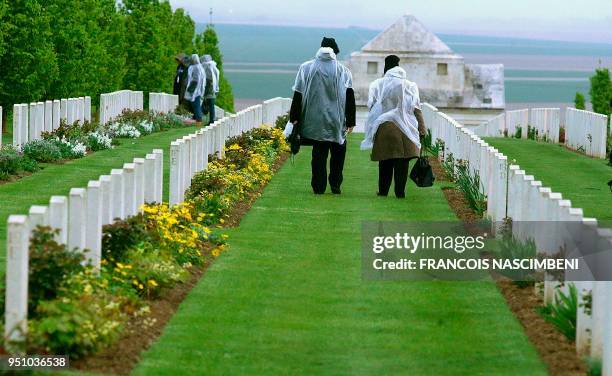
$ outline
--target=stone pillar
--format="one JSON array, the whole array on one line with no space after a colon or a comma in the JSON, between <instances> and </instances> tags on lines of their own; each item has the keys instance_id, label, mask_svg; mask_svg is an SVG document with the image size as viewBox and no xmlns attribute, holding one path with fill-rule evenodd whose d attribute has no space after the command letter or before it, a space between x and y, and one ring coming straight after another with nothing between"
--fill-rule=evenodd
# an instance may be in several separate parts
<instances>
[{"instance_id":1,"label":"stone pillar","mask_svg":"<svg viewBox=\"0 0 612 376\"><path fill-rule=\"evenodd\" d=\"M144 203L153 203L158 202L157 200L156 193L158 184L156 170L156 154L147 154L144 160L144 175L143 182L147 184L144 188Z\"/></svg>"},{"instance_id":2,"label":"stone pillar","mask_svg":"<svg viewBox=\"0 0 612 376\"><path fill-rule=\"evenodd\" d=\"M42 138L42 134L45 128L45 103L43 102L38 102L37 105L37 120L36 124L37 126L36 130L37 138L40 139Z\"/></svg>"},{"instance_id":3,"label":"stone pillar","mask_svg":"<svg viewBox=\"0 0 612 376\"><path fill-rule=\"evenodd\" d=\"M67 197L63 196L51 196L49 204L49 225L54 229L59 230L59 233L54 237L57 243L67 245L68 225L68 201Z\"/></svg>"},{"instance_id":4,"label":"stone pillar","mask_svg":"<svg viewBox=\"0 0 612 376\"><path fill-rule=\"evenodd\" d=\"M154 149L153 153L155 156L155 179L156 183L155 192L155 202L159 203L163 203L164 179L164 167L163 154L164 154L162 149Z\"/></svg>"},{"instance_id":5,"label":"stone pillar","mask_svg":"<svg viewBox=\"0 0 612 376\"><path fill-rule=\"evenodd\" d=\"M123 193L124 199L124 210L125 218L132 216L136 214L138 209L137 205L136 190L136 172L135 174L136 167L134 163L126 163L123 167L123 177L124 189Z\"/></svg>"},{"instance_id":6,"label":"stone pillar","mask_svg":"<svg viewBox=\"0 0 612 376\"><path fill-rule=\"evenodd\" d=\"M22 354L26 351L23 345L27 334L28 294L29 273L28 269L29 261L29 249L30 227L27 216L23 215L12 215L8 217L7 226L7 240L5 305L5 325L4 329L5 343L5 348L9 354Z\"/></svg>"},{"instance_id":7,"label":"stone pillar","mask_svg":"<svg viewBox=\"0 0 612 376\"><path fill-rule=\"evenodd\" d=\"M142 212L141 208L145 202L145 158L134 158L133 162L135 166L135 183L136 205L136 213Z\"/></svg>"},{"instance_id":8,"label":"stone pillar","mask_svg":"<svg viewBox=\"0 0 612 376\"><path fill-rule=\"evenodd\" d=\"M181 155L182 151L181 149L181 145L179 141L175 141L171 143L170 150L170 165L169 169L170 173L169 180L169 205L173 206L181 202L180 191L182 184L182 177L183 167L181 163L182 159Z\"/></svg>"},{"instance_id":9,"label":"stone pillar","mask_svg":"<svg viewBox=\"0 0 612 376\"><path fill-rule=\"evenodd\" d=\"M100 199L102 203L101 208L101 222L102 226L107 225L113 223L112 207L114 199L112 195L112 175L102 175L99 177L100 187Z\"/></svg>"},{"instance_id":10,"label":"stone pillar","mask_svg":"<svg viewBox=\"0 0 612 376\"><path fill-rule=\"evenodd\" d=\"M86 190L82 188L71 188L69 195L68 228L68 248L72 250L73 249L84 250L86 247L86 241L87 219L86 215L87 211L87 203Z\"/></svg>"},{"instance_id":11,"label":"stone pillar","mask_svg":"<svg viewBox=\"0 0 612 376\"><path fill-rule=\"evenodd\" d=\"M113 200L111 204L112 206L112 212L111 216L113 223L115 219L120 219L122 220L126 218L125 203L125 198L124 194L125 190L124 185L124 171L121 169L112 169L111 172L111 196Z\"/></svg>"},{"instance_id":12,"label":"stone pillar","mask_svg":"<svg viewBox=\"0 0 612 376\"><path fill-rule=\"evenodd\" d=\"M53 123L52 125L53 117L53 102L48 100L49 101L45 101L44 106L44 131L47 132L52 132L53 130Z\"/></svg>"},{"instance_id":13,"label":"stone pillar","mask_svg":"<svg viewBox=\"0 0 612 376\"><path fill-rule=\"evenodd\" d=\"M101 185L100 181L89 181L87 191L87 216L86 247L89 251L85 255L88 262L96 269L100 269L101 257L102 219L102 204Z\"/></svg>"}]
</instances>

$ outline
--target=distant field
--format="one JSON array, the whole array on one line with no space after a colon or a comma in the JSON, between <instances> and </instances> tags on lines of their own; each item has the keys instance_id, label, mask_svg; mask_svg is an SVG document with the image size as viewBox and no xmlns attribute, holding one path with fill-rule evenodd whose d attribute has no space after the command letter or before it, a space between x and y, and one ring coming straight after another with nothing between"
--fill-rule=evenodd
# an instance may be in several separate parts
<instances>
[{"instance_id":1,"label":"distant field","mask_svg":"<svg viewBox=\"0 0 612 376\"><path fill-rule=\"evenodd\" d=\"M521 102L525 103L548 102L570 103L578 90L588 95L588 78L594 69L600 65L612 67L612 44L531 40L510 38L438 34L456 52L464 56L467 63L504 63L506 70L506 99L508 103ZM277 26L220 24L214 25L219 35L227 75L234 89L235 97L241 99L264 99L276 96L290 95L296 70L300 63L313 57L323 35L336 37L341 50L340 59L347 59L351 52L356 51L378 34L378 30L355 28L342 29Z\"/></svg>"}]
</instances>

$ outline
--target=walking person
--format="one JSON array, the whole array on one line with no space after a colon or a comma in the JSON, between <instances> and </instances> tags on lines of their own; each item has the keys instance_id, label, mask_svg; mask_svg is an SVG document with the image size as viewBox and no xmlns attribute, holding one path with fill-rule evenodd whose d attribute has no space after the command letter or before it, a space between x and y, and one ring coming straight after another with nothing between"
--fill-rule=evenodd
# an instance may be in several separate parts
<instances>
[{"instance_id":1,"label":"walking person","mask_svg":"<svg viewBox=\"0 0 612 376\"><path fill-rule=\"evenodd\" d=\"M206 79L206 76L197 54L193 54L191 57L191 63L188 69L187 80L187 86L184 97L188 101L190 102L194 114L193 118L198 125L200 125L202 121L202 97L204 93L204 87Z\"/></svg>"},{"instance_id":2,"label":"walking person","mask_svg":"<svg viewBox=\"0 0 612 376\"><path fill-rule=\"evenodd\" d=\"M184 96L186 87L187 74L188 68L187 57L183 52L175 56L175 60L177 64L177 68L173 85L173 94L179 96L179 103L182 104L185 102Z\"/></svg>"},{"instance_id":3,"label":"walking person","mask_svg":"<svg viewBox=\"0 0 612 376\"><path fill-rule=\"evenodd\" d=\"M406 78L406 71L399 66L399 57L392 55L386 57L385 62L384 76L370 84L368 103L369 112L365 129L365 138L361 145L361 150L372 149L371 160L379 162L378 196L387 196L393 179L395 180L394 189L397 198L404 198L410 160L419 156L421 147L421 140L426 131L420 105L419 91L417 85Z\"/></svg>"},{"instance_id":4,"label":"walking person","mask_svg":"<svg viewBox=\"0 0 612 376\"><path fill-rule=\"evenodd\" d=\"M339 49L333 38L323 38L321 46L316 55L315 59L305 62L300 66L293 89L294 93L290 113L290 121L298 128L303 145L313 145L311 167L312 173L311 184L314 194L325 194L328 179L333 194L340 194L347 146L346 134L351 132L355 124L355 116L356 110L351 71L336 60ZM329 165L330 171L327 177L327 158L331 155Z\"/></svg>"},{"instance_id":5,"label":"walking person","mask_svg":"<svg viewBox=\"0 0 612 376\"><path fill-rule=\"evenodd\" d=\"M204 99L204 105L209 117L208 125L212 124L215 120L215 101L219 91L219 70L217 67L217 63L212 59L211 55L202 55L202 63L206 76Z\"/></svg>"}]
</instances>

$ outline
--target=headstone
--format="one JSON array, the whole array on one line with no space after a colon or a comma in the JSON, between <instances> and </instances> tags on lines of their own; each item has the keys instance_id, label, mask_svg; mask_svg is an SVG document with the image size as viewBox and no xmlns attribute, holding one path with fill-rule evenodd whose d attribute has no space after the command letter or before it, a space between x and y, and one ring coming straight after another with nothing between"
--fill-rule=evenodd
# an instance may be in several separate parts
<instances>
[{"instance_id":1,"label":"headstone","mask_svg":"<svg viewBox=\"0 0 612 376\"><path fill-rule=\"evenodd\" d=\"M144 160L144 181L146 182L146 186L144 188L144 202L149 204L157 202L156 192L158 183L156 179L158 178L155 170L156 168L156 154L147 154Z\"/></svg>"},{"instance_id":2,"label":"headstone","mask_svg":"<svg viewBox=\"0 0 612 376\"><path fill-rule=\"evenodd\" d=\"M52 122L53 118L53 102L48 100L49 101L45 101L44 108L44 131L47 132L52 132L53 130L53 126Z\"/></svg>"},{"instance_id":3,"label":"headstone","mask_svg":"<svg viewBox=\"0 0 612 376\"><path fill-rule=\"evenodd\" d=\"M145 202L145 186L146 182L145 177L145 158L134 158L133 162L135 167L135 187L136 209L136 213L142 212L142 207Z\"/></svg>"},{"instance_id":4,"label":"headstone","mask_svg":"<svg viewBox=\"0 0 612 376\"><path fill-rule=\"evenodd\" d=\"M102 203L101 208L101 216L102 226L107 225L113 223L112 207L113 203L112 188L112 179L111 175L103 175L99 177L100 187L100 198Z\"/></svg>"},{"instance_id":5,"label":"headstone","mask_svg":"<svg viewBox=\"0 0 612 376\"><path fill-rule=\"evenodd\" d=\"M84 120L87 122L91 123L92 119L91 116L91 97L87 96L84 99L85 103L84 114Z\"/></svg>"},{"instance_id":6,"label":"headstone","mask_svg":"<svg viewBox=\"0 0 612 376\"><path fill-rule=\"evenodd\" d=\"M113 223L117 218L122 220L126 218L125 203L125 198L124 194L125 190L124 185L124 171L121 169L112 169L111 172L111 197L113 198L112 205L112 215Z\"/></svg>"},{"instance_id":7,"label":"headstone","mask_svg":"<svg viewBox=\"0 0 612 376\"><path fill-rule=\"evenodd\" d=\"M49 223L49 219L48 206L35 205L30 207L29 212L29 222L32 232L39 226L47 226Z\"/></svg>"},{"instance_id":8,"label":"headstone","mask_svg":"<svg viewBox=\"0 0 612 376\"><path fill-rule=\"evenodd\" d=\"M123 177L124 189L123 193L124 199L124 213L126 218L135 215L137 212L136 187L136 183L135 170L136 167L134 163L126 163L123 167Z\"/></svg>"},{"instance_id":9,"label":"headstone","mask_svg":"<svg viewBox=\"0 0 612 376\"><path fill-rule=\"evenodd\" d=\"M8 217L7 226L7 243L5 297L5 324L4 328L5 346L6 351L10 354L23 354L25 350L24 342L26 338L28 326L27 324L28 304L28 278L30 226L26 215L12 215Z\"/></svg>"},{"instance_id":10,"label":"headstone","mask_svg":"<svg viewBox=\"0 0 612 376\"><path fill-rule=\"evenodd\" d=\"M182 155L181 145L179 141L175 141L171 143L170 150L170 165L169 169L170 173L169 180L169 205L173 206L181 202L180 192L182 185L182 179L183 167L181 163L182 159L181 153Z\"/></svg>"},{"instance_id":11,"label":"headstone","mask_svg":"<svg viewBox=\"0 0 612 376\"><path fill-rule=\"evenodd\" d=\"M22 105L16 103L13 107L13 146L17 146L22 144L21 138L22 116ZM0 130L0 136L1 134L1 128ZM1 135L0 138L1 140Z\"/></svg>"},{"instance_id":12,"label":"headstone","mask_svg":"<svg viewBox=\"0 0 612 376\"><path fill-rule=\"evenodd\" d=\"M155 202L159 203L163 203L164 173L164 159L163 155L164 153L162 149L154 149L153 152L156 158L155 161L155 179L156 183L155 194Z\"/></svg>"},{"instance_id":13,"label":"headstone","mask_svg":"<svg viewBox=\"0 0 612 376\"><path fill-rule=\"evenodd\" d=\"M101 187L100 181L89 181L87 189L87 197L86 244L86 248L88 251L86 254L87 261L96 269L100 268L101 257L102 219L102 210Z\"/></svg>"},{"instance_id":14,"label":"headstone","mask_svg":"<svg viewBox=\"0 0 612 376\"><path fill-rule=\"evenodd\" d=\"M87 209L87 193L85 189L81 188L71 188L69 195L68 226L68 248L71 249L85 250L86 246L87 216L86 217Z\"/></svg>"},{"instance_id":15,"label":"headstone","mask_svg":"<svg viewBox=\"0 0 612 376\"><path fill-rule=\"evenodd\" d=\"M37 113L37 104L35 103L30 103L29 106L29 113L28 134L28 139L29 141L37 139L36 131Z\"/></svg>"},{"instance_id":16,"label":"headstone","mask_svg":"<svg viewBox=\"0 0 612 376\"><path fill-rule=\"evenodd\" d=\"M58 99L53 101L52 110L52 130L54 130L58 129L60 125L61 113L61 103Z\"/></svg>"},{"instance_id":17,"label":"headstone","mask_svg":"<svg viewBox=\"0 0 612 376\"><path fill-rule=\"evenodd\" d=\"M67 245L68 223L68 201L67 197L63 196L52 196L49 203L49 225L54 229L59 230L59 233L54 237L57 243Z\"/></svg>"},{"instance_id":18,"label":"headstone","mask_svg":"<svg viewBox=\"0 0 612 376\"><path fill-rule=\"evenodd\" d=\"M66 99L61 99L60 104L61 102L60 109L60 119L67 123L68 121L68 100Z\"/></svg>"}]
</instances>

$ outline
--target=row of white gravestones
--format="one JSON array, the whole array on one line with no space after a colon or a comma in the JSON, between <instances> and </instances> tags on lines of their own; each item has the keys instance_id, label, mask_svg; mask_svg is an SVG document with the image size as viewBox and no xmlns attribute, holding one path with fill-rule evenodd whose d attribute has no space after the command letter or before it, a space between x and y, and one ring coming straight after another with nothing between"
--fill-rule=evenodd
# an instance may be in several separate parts
<instances>
[{"instance_id":1,"label":"row of white gravestones","mask_svg":"<svg viewBox=\"0 0 612 376\"><path fill-rule=\"evenodd\" d=\"M612 256L612 229L599 228L596 218L584 218L582 208L573 208L570 200L564 200L560 193L554 192L516 165L508 165L507 157L488 145L445 114L438 112L434 106L423 105L424 116L435 129L433 130L445 143L445 155L452 153L455 158L467 160L471 166L478 166L478 171L488 196L487 205L487 213L494 223L510 217L514 223L512 229L514 237L522 240L533 239L537 250L548 255L554 255L562 248L567 249L573 241L577 227L581 231L592 231L593 235L582 235L584 238L599 242L598 248L609 251L597 253L603 257ZM544 298L546 303L554 303L557 289L567 293L569 283L573 283L579 292L579 306L577 310L576 351L581 355L589 354L593 357L604 361L604 374L612 376L612 298L612 282L567 282L563 286L547 277L544 283ZM592 313L588 315L583 306L591 295ZM607 259L594 265L607 265L612 263L612 259ZM542 228L534 225L536 223L546 224ZM567 280L572 281L570 274Z\"/></svg>"},{"instance_id":2,"label":"row of white gravestones","mask_svg":"<svg viewBox=\"0 0 612 376\"><path fill-rule=\"evenodd\" d=\"M608 116L596 113L567 107L565 119L565 142L567 147L574 150L579 150L590 156L601 158L606 158L606 152L607 132Z\"/></svg>"},{"instance_id":3,"label":"row of white gravestones","mask_svg":"<svg viewBox=\"0 0 612 376\"><path fill-rule=\"evenodd\" d=\"M110 122L120 115L126 110L137 111L141 111L144 109L143 92L141 91L121 90L116 92L101 94L100 99L100 124L106 124Z\"/></svg>"},{"instance_id":4,"label":"row of white gravestones","mask_svg":"<svg viewBox=\"0 0 612 376\"><path fill-rule=\"evenodd\" d=\"M179 99L178 95L169 94L165 93L149 93L149 111L156 113L171 113L175 111L179 104Z\"/></svg>"},{"instance_id":5,"label":"row of white gravestones","mask_svg":"<svg viewBox=\"0 0 612 376\"><path fill-rule=\"evenodd\" d=\"M263 123L264 114L262 105L256 105L241 111L234 115L227 116L194 133L176 140L170 145L170 163L169 204L172 206L184 201L186 192L191 185L191 180L196 173L207 169L209 155L215 155L220 159L224 157L225 145L227 140L259 126Z\"/></svg>"},{"instance_id":6,"label":"row of white gravestones","mask_svg":"<svg viewBox=\"0 0 612 376\"><path fill-rule=\"evenodd\" d=\"M282 115L287 114L290 108L291 104L291 99L287 98L276 97L268 100L264 101L262 105L263 109L263 124L273 125L278 117Z\"/></svg>"},{"instance_id":7,"label":"row of white gravestones","mask_svg":"<svg viewBox=\"0 0 612 376\"><path fill-rule=\"evenodd\" d=\"M529 109L521 109L519 110L507 111L506 116L505 123L507 135L509 137L514 137L517 131L518 127L521 127L521 138L527 139L527 130L529 119Z\"/></svg>"},{"instance_id":8,"label":"row of white gravestones","mask_svg":"<svg viewBox=\"0 0 612 376\"><path fill-rule=\"evenodd\" d=\"M8 220L5 322L5 339L9 348L12 341L23 341L27 332L27 306L29 243L33 230L38 226L48 226L57 230L56 240L72 249L85 250L86 260L96 268L100 268L102 230L103 226L114 222L115 219L125 219L138 213L144 203L163 202L163 151L157 148L143 158L135 158L132 163L126 163L122 169L113 169L109 175L100 176L98 180L90 181L86 188L72 188L67 196L52 196L47 206L37 205L31 207L28 215L11 215Z\"/></svg>"},{"instance_id":9,"label":"row of white gravestones","mask_svg":"<svg viewBox=\"0 0 612 376\"><path fill-rule=\"evenodd\" d=\"M537 139L555 143L559 143L560 123L560 108L530 108L529 125L535 129Z\"/></svg>"},{"instance_id":10,"label":"row of white gravestones","mask_svg":"<svg viewBox=\"0 0 612 376\"><path fill-rule=\"evenodd\" d=\"M23 145L30 141L40 139L43 132L51 132L59 128L62 120L69 124L91 122L91 98L87 96L85 97L64 99L26 104L15 104L13 107L13 145L18 146Z\"/></svg>"},{"instance_id":11,"label":"row of white gravestones","mask_svg":"<svg viewBox=\"0 0 612 376\"><path fill-rule=\"evenodd\" d=\"M480 137L504 137L504 131L506 128L506 113L501 113L483 124L474 128L473 131L474 134Z\"/></svg>"}]
</instances>

